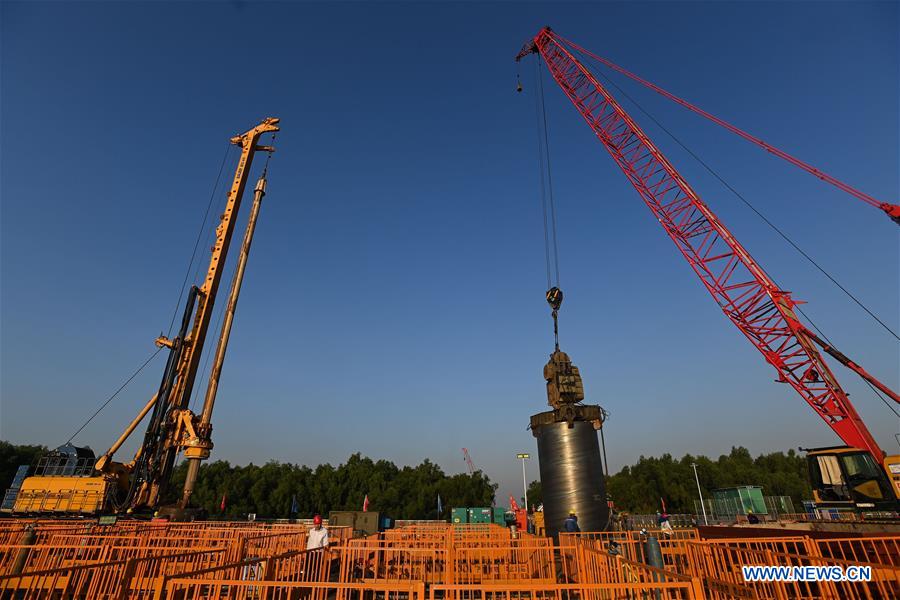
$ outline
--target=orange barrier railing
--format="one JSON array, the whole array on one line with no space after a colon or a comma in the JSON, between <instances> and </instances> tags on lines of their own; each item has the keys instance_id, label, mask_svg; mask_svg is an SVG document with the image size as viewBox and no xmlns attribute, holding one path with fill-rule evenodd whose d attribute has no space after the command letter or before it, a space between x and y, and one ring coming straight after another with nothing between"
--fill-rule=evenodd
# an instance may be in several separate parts
<instances>
[{"instance_id":1,"label":"orange barrier railing","mask_svg":"<svg viewBox=\"0 0 900 600\"><path fill-rule=\"evenodd\" d=\"M577 598L585 600L626 599L685 600L699 600L703 598L702 591L694 581L668 581L662 582L607 583L595 584L549 584L533 583L462 585L432 585L429 591L429 600L568 600Z\"/></svg>"},{"instance_id":2,"label":"orange barrier railing","mask_svg":"<svg viewBox=\"0 0 900 600\"><path fill-rule=\"evenodd\" d=\"M773 562L765 564L776 564L794 567L841 567L846 573L850 567L856 568L867 567L870 571L871 577L870 581L838 581L818 583L820 597L838 600L850 600L900 598L900 568L886 565L811 556L801 556L775 552L765 552L767 560ZM779 583L783 590L783 597L794 597L807 587L802 582Z\"/></svg>"},{"instance_id":3,"label":"orange barrier railing","mask_svg":"<svg viewBox=\"0 0 900 600\"><path fill-rule=\"evenodd\" d=\"M339 578L340 582L382 582L419 581L429 584L446 582L449 562L449 550L445 548L405 548L389 546L376 546L353 543L357 540L353 540L342 550Z\"/></svg>"},{"instance_id":4,"label":"orange barrier railing","mask_svg":"<svg viewBox=\"0 0 900 600\"><path fill-rule=\"evenodd\" d=\"M190 524L165 524L159 525L140 522L121 526L93 526L74 533L71 528L52 528L42 530L46 539L43 543L30 543L0 544L0 574L20 573L139 558L155 555L165 555L177 552L223 550L226 561L235 561L250 556L268 556L306 548L307 529L302 526L274 527L238 527L230 528L199 526L192 530ZM338 546L350 535L349 528L333 528L332 543ZM16 541L23 541L25 532L9 527L20 538ZM42 531L39 524L36 534ZM37 540L41 537L31 536Z\"/></svg>"},{"instance_id":5,"label":"orange barrier railing","mask_svg":"<svg viewBox=\"0 0 900 600\"><path fill-rule=\"evenodd\" d=\"M528 580L538 583L555 583L557 579L553 544L528 545L524 543L502 547L491 546L487 547L458 547L451 550L449 563L445 581L454 584L477 584L487 582L505 583L516 581Z\"/></svg>"},{"instance_id":6,"label":"orange barrier railing","mask_svg":"<svg viewBox=\"0 0 900 600\"><path fill-rule=\"evenodd\" d=\"M778 598L851 598L900 598L900 536L818 539L803 536L730 538L698 540L696 530L680 530L670 538L656 535L663 561L661 569L647 566L646 537L637 532L560 533L558 548L551 539L523 533L513 537L509 530L495 525L415 526L349 540L349 528L330 528L332 545L328 550L306 551L307 527L298 524L240 525L128 522L111 527L91 523L38 525L35 534L55 543L0 544L0 598L164 598L177 588L182 598L216 598L229 592L234 597L297 597L306 600L342 600L355 594L370 600L385 590L395 590L398 600L409 600L398 590L417 585L430 585L437 597L455 600L534 600L600 600L606 598ZM742 565L780 565L792 567L863 566L871 569L871 582L744 582ZM24 522L0 523L0 534L22 541Z\"/></svg>"},{"instance_id":7,"label":"orange barrier railing","mask_svg":"<svg viewBox=\"0 0 900 600\"><path fill-rule=\"evenodd\" d=\"M552 539L523 534L513 539L509 530L495 525L466 525L449 527L405 528L352 540L343 549L339 581L348 582L407 581L422 581L428 584L479 583L483 581L518 581L528 579L540 581L556 581L554 548Z\"/></svg>"},{"instance_id":8,"label":"orange barrier railing","mask_svg":"<svg viewBox=\"0 0 900 600\"><path fill-rule=\"evenodd\" d=\"M835 599L878 598L883 599L900 597L900 568L893 566L782 552L765 549L760 550L725 544L695 543L687 545L691 571L702 579L711 579L752 589L762 598L812 598ZM844 569L863 566L871 569L871 582L787 581L748 582L744 580L742 567L776 565L792 567L840 567Z\"/></svg>"},{"instance_id":9,"label":"orange barrier railing","mask_svg":"<svg viewBox=\"0 0 900 600\"><path fill-rule=\"evenodd\" d=\"M885 564L885 565L900 566L900 536L876 536L878 537L817 539L813 541L819 555L823 557L854 561Z\"/></svg>"},{"instance_id":10,"label":"orange barrier railing","mask_svg":"<svg viewBox=\"0 0 900 600\"><path fill-rule=\"evenodd\" d=\"M183 553L163 554L42 570L13 575L0 576L0 590L14 592L16 598L49 597L72 598L128 598L140 596L160 589L165 576L223 563L225 556L224 550L208 550Z\"/></svg>"},{"instance_id":11,"label":"orange barrier railing","mask_svg":"<svg viewBox=\"0 0 900 600\"><path fill-rule=\"evenodd\" d=\"M168 581L165 598L172 600L215 600L220 599L239 600L264 598L273 599L303 598L315 599L334 598L338 600L370 600L376 597L380 600L424 600L425 594L424 583L372 584L336 583L308 582L289 582L239 579L231 580L201 581L180 578Z\"/></svg>"},{"instance_id":12,"label":"orange barrier railing","mask_svg":"<svg viewBox=\"0 0 900 600\"><path fill-rule=\"evenodd\" d=\"M51 526L41 525L37 525L30 523L25 523L3 524L0 528L0 545L11 544L18 544L23 543L26 532L26 528L31 528L32 532L31 536L34 543L47 543L53 535L62 534L77 534L88 530L94 525L90 524L76 525L55 525Z\"/></svg>"},{"instance_id":13,"label":"orange barrier railing","mask_svg":"<svg viewBox=\"0 0 900 600\"><path fill-rule=\"evenodd\" d=\"M172 579L186 579L201 580L205 582L216 582L222 580L304 582L328 582L334 553L328 549L292 551L279 556L247 558L243 560L190 571L184 571L176 575L165 576L158 585L159 589L166 589Z\"/></svg>"},{"instance_id":14,"label":"orange barrier railing","mask_svg":"<svg viewBox=\"0 0 900 600\"><path fill-rule=\"evenodd\" d=\"M653 530L635 531L615 531L570 533L560 532L559 537L559 543L560 547L572 545L579 541L591 541L597 543L607 543L611 541L621 542L626 541L639 541L649 535L661 540L698 540L699 536L697 529L674 529L670 536L658 529Z\"/></svg>"}]
</instances>

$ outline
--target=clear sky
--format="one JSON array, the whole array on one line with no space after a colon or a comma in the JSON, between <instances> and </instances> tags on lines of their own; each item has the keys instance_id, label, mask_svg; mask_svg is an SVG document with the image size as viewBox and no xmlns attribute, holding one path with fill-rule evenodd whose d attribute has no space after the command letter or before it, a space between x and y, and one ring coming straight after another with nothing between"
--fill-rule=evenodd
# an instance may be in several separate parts
<instances>
[{"instance_id":1,"label":"clear sky","mask_svg":"<svg viewBox=\"0 0 900 600\"><path fill-rule=\"evenodd\" d=\"M3 2L0 9L2 230L0 438L19 443L61 444L153 350L153 338L166 329L228 138L270 115L283 120L214 414L214 457L242 463L272 459L310 464L344 461L352 451L409 465L429 456L450 472L464 471L463 445L506 495L521 488L517 451L536 451L527 418L546 408L542 371L553 342L546 303L532 57L522 65L523 94L515 94L515 53L544 25L880 198L898 203L898 3L479 3ZM583 373L588 399L610 410L605 443L614 470L644 455L728 452L733 444L758 452L837 443L835 435L793 391L772 382L776 373L721 313L637 195L555 85L546 84L555 195L558 201L562 288L561 341ZM896 330L900 327L898 228L876 211L616 75L615 80ZM900 355L895 341L636 110L635 117L768 272L798 299L836 345L890 385L900 388ZM75 441L104 451L152 392L163 370L160 356ZM898 419L850 373L835 369L882 447L897 452Z\"/></svg>"}]
</instances>

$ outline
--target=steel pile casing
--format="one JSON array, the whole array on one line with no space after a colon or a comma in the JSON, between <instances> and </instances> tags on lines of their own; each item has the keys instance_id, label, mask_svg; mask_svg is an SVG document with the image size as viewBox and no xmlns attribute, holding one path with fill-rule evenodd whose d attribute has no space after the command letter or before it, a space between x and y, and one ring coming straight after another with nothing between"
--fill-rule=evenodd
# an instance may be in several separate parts
<instances>
[{"instance_id":1,"label":"steel pile casing","mask_svg":"<svg viewBox=\"0 0 900 600\"><path fill-rule=\"evenodd\" d=\"M597 432L592 421L575 420L570 423L565 421L545 422L531 428L537 440L540 475L542 486L545 524L547 535L557 539L570 510L574 510L578 517L579 528L583 531L601 531L606 528L609 515ZM532 419L532 423L538 420L536 414Z\"/></svg>"}]
</instances>

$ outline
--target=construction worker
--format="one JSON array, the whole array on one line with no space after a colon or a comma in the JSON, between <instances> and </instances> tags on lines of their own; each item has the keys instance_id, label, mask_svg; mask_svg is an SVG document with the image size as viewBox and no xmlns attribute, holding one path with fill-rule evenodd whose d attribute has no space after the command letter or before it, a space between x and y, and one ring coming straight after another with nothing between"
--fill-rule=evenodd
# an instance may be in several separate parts
<instances>
[{"instance_id":1,"label":"construction worker","mask_svg":"<svg viewBox=\"0 0 900 600\"><path fill-rule=\"evenodd\" d=\"M669 516L665 511L661 514L658 513L658 524L661 530L667 538L672 536L674 532L673 528L669 520Z\"/></svg>"},{"instance_id":2,"label":"construction worker","mask_svg":"<svg viewBox=\"0 0 900 600\"><path fill-rule=\"evenodd\" d=\"M564 525L565 532L569 533L573 533L580 532L580 528L578 524L577 517L575 510L571 509L569 512L569 517L565 520Z\"/></svg>"},{"instance_id":3,"label":"construction worker","mask_svg":"<svg viewBox=\"0 0 900 600\"><path fill-rule=\"evenodd\" d=\"M759 524L759 519L753 512L750 508L747 512L747 516L748 524Z\"/></svg>"},{"instance_id":4,"label":"construction worker","mask_svg":"<svg viewBox=\"0 0 900 600\"><path fill-rule=\"evenodd\" d=\"M313 519L313 527L308 531L307 550L311 550L323 548L327 548L329 543L327 527L326 529L323 525L323 520L320 514L316 514Z\"/></svg>"}]
</instances>

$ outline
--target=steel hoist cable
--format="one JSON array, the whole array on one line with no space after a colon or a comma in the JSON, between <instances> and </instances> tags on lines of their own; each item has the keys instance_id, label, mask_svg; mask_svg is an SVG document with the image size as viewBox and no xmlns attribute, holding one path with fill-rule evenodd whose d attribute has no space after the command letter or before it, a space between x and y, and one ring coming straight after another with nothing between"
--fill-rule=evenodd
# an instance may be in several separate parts
<instances>
[{"instance_id":1,"label":"steel hoist cable","mask_svg":"<svg viewBox=\"0 0 900 600\"><path fill-rule=\"evenodd\" d=\"M894 338L900 341L900 336L860 300L817 262L793 240L732 186L710 166L630 95L597 68L596 73L625 97L644 114L655 123L658 127L687 152L702 166L740 200L812 265L824 275L849 298L861 308ZM603 63L594 62L595 65L603 66ZM590 56L585 62L591 62Z\"/></svg>"},{"instance_id":2,"label":"steel hoist cable","mask_svg":"<svg viewBox=\"0 0 900 600\"><path fill-rule=\"evenodd\" d=\"M191 269L195 261L200 242L202 238L202 234L206 226L214 198L220 184L222 173L231 149L231 144L227 144L222 159L198 234L195 242L190 260L186 270L170 324L168 330L167 336L171 336L171 332L180 306L182 301ZM161 351L164 346L160 346L99 406L96 410L69 438L66 443L68 444L104 410L153 360Z\"/></svg>"},{"instance_id":3,"label":"steel hoist cable","mask_svg":"<svg viewBox=\"0 0 900 600\"><path fill-rule=\"evenodd\" d=\"M544 93L542 68L540 61L535 61L535 76L536 84L535 105L536 125L538 141L538 157L540 176L540 192L544 234L544 250L548 289L545 295L547 302L551 306L554 330L554 340L555 350L559 351L558 312L564 296L560 288L559 251L556 204L553 193L552 174L552 165L550 157L549 130ZM517 91L521 91L521 83L517 83Z\"/></svg>"},{"instance_id":4,"label":"steel hoist cable","mask_svg":"<svg viewBox=\"0 0 900 600\"><path fill-rule=\"evenodd\" d=\"M705 161L623 89L603 73L600 69L595 69L596 73L625 97L646 116L650 119L667 135L680 146L706 170L742 202L803 257L819 271L893 337L900 342L900 336L857 297L844 286L829 272L816 261L770 219L758 209L744 196L739 192ZM595 65L604 66L594 61ZM585 62L591 62L590 57Z\"/></svg>"},{"instance_id":5,"label":"steel hoist cable","mask_svg":"<svg viewBox=\"0 0 900 600\"><path fill-rule=\"evenodd\" d=\"M171 338L171 332L175 322L192 268L194 264L201 239L206 226L216 193L220 184L223 171L229 155L232 149L232 144L227 143L223 155L219 170L214 183L203 219L200 225L188 266L187 266L177 301L173 313L168 330L167 336Z\"/></svg>"},{"instance_id":6,"label":"steel hoist cable","mask_svg":"<svg viewBox=\"0 0 900 600\"><path fill-rule=\"evenodd\" d=\"M159 353L163 347L158 347L143 363L143 364L134 371L115 391L70 437L65 444L70 443L115 397L148 365Z\"/></svg>"},{"instance_id":7,"label":"steel hoist cable","mask_svg":"<svg viewBox=\"0 0 900 600\"><path fill-rule=\"evenodd\" d=\"M768 152L828 183L863 202L883 211L896 223L900 226L900 205L881 201L869 195L772 145L749 133L725 121L623 68L609 60L595 54L571 41L554 34L554 39L566 45L577 53L589 57L598 63L622 74L672 101L709 120L744 139L753 143Z\"/></svg>"},{"instance_id":8,"label":"steel hoist cable","mask_svg":"<svg viewBox=\"0 0 900 600\"><path fill-rule=\"evenodd\" d=\"M544 248L547 283L547 289L551 288L553 284L552 280L550 247L546 185L546 171L543 140L541 133L542 98L539 94L535 94L535 115L536 123L538 162L539 170L541 211L543 220ZM540 79L540 61L534 61L535 82ZM521 84L519 84L519 91L521 91Z\"/></svg>"},{"instance_id":9,"label":"steel hoist cable","mask_svg":"<svg viewBox=\"0 0 900 600\"><path fill-rule=\"evenodd\" d=\"M722 177L714 169L692 150L629 94L603 73L601 69L595 69L595 73L618 91L674 141L730 191L824 275L891 335L896 339L900 340L900 336L877 316L864 304L813 259L788 236ZM900 419L900 412L868 381L863 380L872 391L888 408L896 416ZM795 307L810 324L817 333L831 345L829 338L812 320L800 306ZM587 62L592 62L591 57L581 56ZM594 66L598 66L598 62L594 61Z\"/></svg>"}]
</instances>

